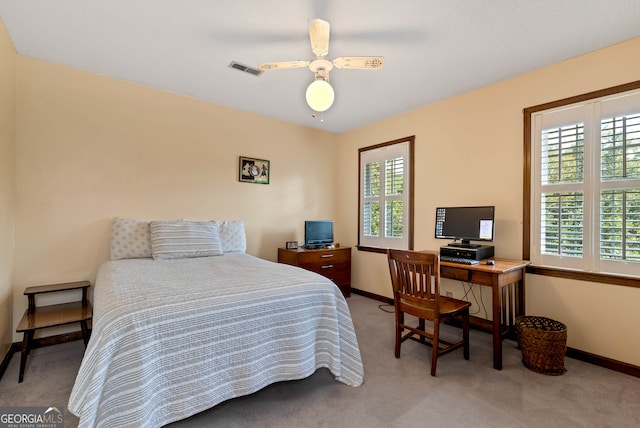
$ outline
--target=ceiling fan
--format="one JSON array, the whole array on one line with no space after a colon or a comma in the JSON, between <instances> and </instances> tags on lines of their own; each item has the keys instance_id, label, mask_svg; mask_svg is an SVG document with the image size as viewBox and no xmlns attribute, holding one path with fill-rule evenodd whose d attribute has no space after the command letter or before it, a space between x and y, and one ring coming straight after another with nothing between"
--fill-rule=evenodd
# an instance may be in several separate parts
<instances>
[{"instance_id":1,"label":"ceiling fan","mask_svg":"<svg viewBox=\"0 0 640 428\"><path fill-rule=\"evenodd\" d=\"M314 111L321 112L327 110L333 104L335 93L329 82L329 73L333 68L358 69L381 69L385 63L384 57L378 56L340 57L331 60L326 58L329 46L330 24L322 19L314 19L309 21L309 32L312 50L316 57L310 61L289 61L260 64L258 68L263 71L308 67L314 73L315 79L308 87L306 91L306 99L308 104Z\"/></svg>"}]
</instances>

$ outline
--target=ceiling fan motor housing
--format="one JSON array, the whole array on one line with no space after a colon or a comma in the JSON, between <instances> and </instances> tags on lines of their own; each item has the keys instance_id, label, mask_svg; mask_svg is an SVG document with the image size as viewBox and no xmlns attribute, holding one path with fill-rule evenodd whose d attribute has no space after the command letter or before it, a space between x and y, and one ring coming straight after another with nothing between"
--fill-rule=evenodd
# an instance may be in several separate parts
<instances>
[{"instance_id":1,"label":"ceiling fan motor housing","mask_svg":"<svg viewBox=\"0 0 640 428\"><path fill-rule=\"evenodd\" d=\"M317 58L309 64L309 68L315 75L316 79L320 78L328 81L329 77L328 75L333 67L333 63L325 58Z\"/></svg>"}]
</instances>

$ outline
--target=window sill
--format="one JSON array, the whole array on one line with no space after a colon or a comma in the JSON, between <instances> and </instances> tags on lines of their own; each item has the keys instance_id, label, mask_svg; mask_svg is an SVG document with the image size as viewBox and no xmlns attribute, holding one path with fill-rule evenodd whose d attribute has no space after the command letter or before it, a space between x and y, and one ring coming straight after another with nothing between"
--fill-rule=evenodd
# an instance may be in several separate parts
<instances>
[{"instance_id":1,"label":"window sill","mask_svg":"<svg viewBox=\"0 0 640 428\"><path fill-rule=\"evenodd\" d=\"M382 253L386 254L387 252L387 248L376 247L364 246L359 246L359 245L355 247L360 251Z\"/></svg>"},{"instance_id":2,"label":"window sill","mask_svg":"<svg viewBox=\"0 0 640 428\"><path fill-rule=\"evenodd\" d=\"M527 273L546 276L600 283L640 288L640 278L636 277L608 274L598 273L570 270L550 267L529 265L526 269Z\"/></svg>"}]
</instances>

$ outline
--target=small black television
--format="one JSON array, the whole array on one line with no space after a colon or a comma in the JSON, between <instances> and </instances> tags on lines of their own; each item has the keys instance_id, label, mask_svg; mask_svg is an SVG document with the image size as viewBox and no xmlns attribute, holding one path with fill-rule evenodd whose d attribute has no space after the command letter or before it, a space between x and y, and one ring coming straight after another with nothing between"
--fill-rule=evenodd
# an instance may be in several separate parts
<instances>
[{"instance_id":1,"label":"small black television","mask_svg":"<svg viewBox=\"0 0 640 428\"><path fill-rule=\"evenodd\" d=\"M333 244L334 240L333 235L333 220L307 220L305 223L305 248L324 248Z\"/></svg>"},{"instance_id":2,"label":"small black television","mask_svg":"<svg viewBox=\"0 0 640 428\"><path fill-rule=\"evenodd\" d=\"M477 206L475 207L440 207L436 209L435 237L441 239L448 239L461 240L460 246L467 246L472 247L477 246L470 243L470 241L486 241L490 242L494 240L495 206Z\"/></svg>"}]
</instances>

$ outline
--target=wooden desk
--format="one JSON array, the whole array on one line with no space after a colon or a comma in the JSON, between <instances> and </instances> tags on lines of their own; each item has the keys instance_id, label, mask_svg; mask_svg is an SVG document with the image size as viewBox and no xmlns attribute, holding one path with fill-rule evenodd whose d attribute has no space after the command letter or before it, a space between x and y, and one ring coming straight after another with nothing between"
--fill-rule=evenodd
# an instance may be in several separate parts
<instances>
[{"instance_id":1,"label":"wooden desk","mask_svg":"<svg viewBox=\"0 0 640 428\"><path fill-rule=\"evenodd\" d=\"M502 340L508 335L515 338L515 318L525 315L525 268L531 262L518 260L495 259L495 265L486 265L484 260L477 265L465 265L456 263L441 261L440 273L441 277L480 285L492 287L492 320L488 329L486 320L480 318L472 317L471 321L473 326L487 329L491 331L493 336L493 355L494 369L502 370Z\"/></svg>"}]
</instances>

